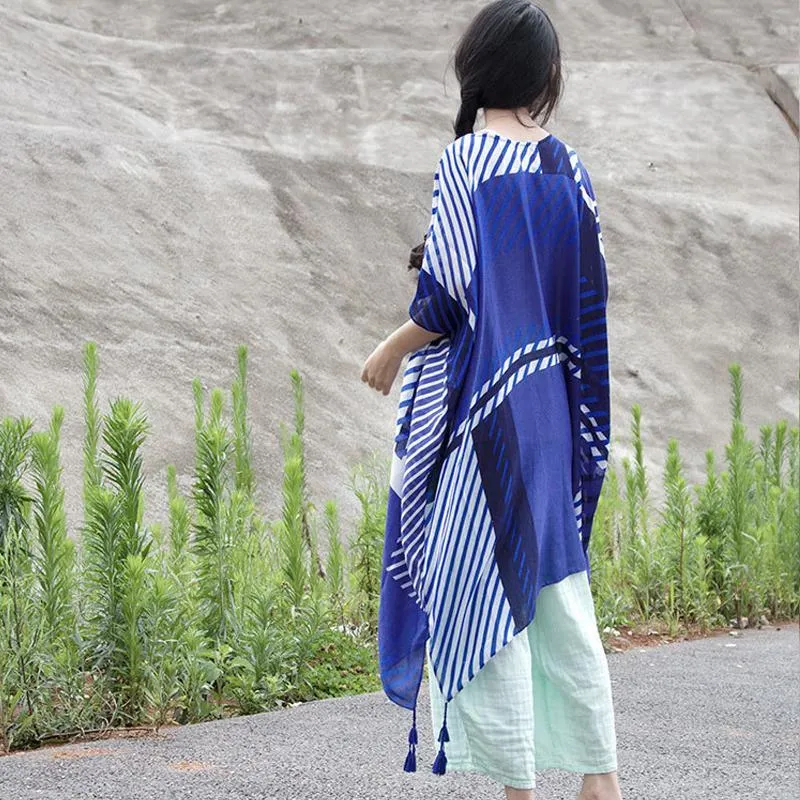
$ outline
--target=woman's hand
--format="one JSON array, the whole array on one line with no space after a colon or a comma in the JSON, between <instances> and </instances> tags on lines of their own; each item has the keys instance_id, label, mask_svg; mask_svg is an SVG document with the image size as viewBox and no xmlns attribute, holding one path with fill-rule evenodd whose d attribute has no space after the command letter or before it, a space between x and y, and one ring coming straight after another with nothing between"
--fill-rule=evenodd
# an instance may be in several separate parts
<instances>
[{"instance_id":1,"label":"woman's hand","mask_svg":"<svg viewBox=\"0 0 800 800\"><path fill-rule=\"evenodd\" d=\"M410 319L376 348L367 360L362 371L362 381L385 395L389 394L396 378L404 357L408 354L440 338L442 334L429 331L419 326Z\"/></svg>"},{"instance_id":2,"label":"woman's hand","mask_svg":"<svg viewBox=\"0 0 800 800\"><path fill-rule=\"evenodd\" d=\"M397 376L405 354L390 337L379 345L368 358L363 368L361 380L384 395L388 395Z\"/></svg>"}]
</instances>

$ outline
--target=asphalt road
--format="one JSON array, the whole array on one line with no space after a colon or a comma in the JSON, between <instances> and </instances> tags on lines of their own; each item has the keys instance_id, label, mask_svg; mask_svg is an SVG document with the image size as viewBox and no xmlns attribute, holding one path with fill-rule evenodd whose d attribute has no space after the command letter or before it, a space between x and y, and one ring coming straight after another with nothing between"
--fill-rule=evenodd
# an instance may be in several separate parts
<instances>
[{"instance_id":1,"label":"asphalt road","mask_svg":"<svg viewBox=\"0 0 800 800\"><path fill-rule=\"evenodd\" d=\"M106 741L44 749L0 758L0 799L7 800L260 800L269 798L315 800L373 800L409 798L474 800L503 797L500 787L481 777L459 774L436 777L428 771L435 752L429 724L421 726L421 771L410 776L402 772L407 715L376 693L337 700L315 702L284 711L172 729L159 738ZM724 636L609 655L617 716L620 780L626 800L796 800L800 795L798 736L800 713L800 642L797 625L776 629L745 631L741 637ZM538 774L538 800L573 800L581 782L579 776L548 770ZM427 694L421 711L428 720Z\"/></svg>"}]
</instances>

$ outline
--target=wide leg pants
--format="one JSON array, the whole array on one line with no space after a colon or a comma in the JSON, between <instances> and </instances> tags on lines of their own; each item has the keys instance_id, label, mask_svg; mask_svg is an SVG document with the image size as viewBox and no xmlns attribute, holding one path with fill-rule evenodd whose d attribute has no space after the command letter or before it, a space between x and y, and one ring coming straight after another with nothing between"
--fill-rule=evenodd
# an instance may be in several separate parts
<instances>
[{"instance_id":1,"label":"wide leg pants","mask_svg":"<svg viewBox=\"0 0 800 800\"><path fill-rule=\"evenodd\" d=\"M535 788L535 770L554 768L580 773L603 773L617 770L615 725L608 665L599 635L587 573L583 570L540 590L533 622L490 660L448 704L448 727L451 738L446 747L448 771L476 771L516 789ZM442 724L443 700L429 664L432 721L435 739Z\"/></svg>"}]
</instances>

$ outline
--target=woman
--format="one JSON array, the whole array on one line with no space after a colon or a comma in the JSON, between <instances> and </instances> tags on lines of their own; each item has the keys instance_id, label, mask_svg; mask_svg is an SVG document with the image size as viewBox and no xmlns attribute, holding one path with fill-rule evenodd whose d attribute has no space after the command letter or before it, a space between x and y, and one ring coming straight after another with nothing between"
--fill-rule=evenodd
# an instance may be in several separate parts
<instances>
[{"instance_id":1,"label":"woman","mask_svg":"<svg viewBox=\"0 0 800 800\"><path fill-rule=\"evenodd\" d=\"M462 101L455 125L456 139L443 152L435 175L431 221L423 245L411 253L421 270L409 320L377 347L365 364L362 377L370 386L388 395L405 356L412 353L403 380L390 490L379 622L380 667L383 686L390 699L414 712L405 770L416 770L416 705L426 654L429 664L432 718L440 747L432 771L451 769L481 772L503 783L508 799L533 799L535 769L558 768L585 774L579 800L619 800L613 707L607 663L598 633L589 584L588 546L593 516L606 468L609 440L609 382L605 313L607 286L597 208L588 174L574 151L542 128L558 102L562 85L558 36L545 12L526 0L497 0L478 13L461 40L454 60ZM477 112L483 108L486 128L473 133Z\"/></svg>"}]
</instances>

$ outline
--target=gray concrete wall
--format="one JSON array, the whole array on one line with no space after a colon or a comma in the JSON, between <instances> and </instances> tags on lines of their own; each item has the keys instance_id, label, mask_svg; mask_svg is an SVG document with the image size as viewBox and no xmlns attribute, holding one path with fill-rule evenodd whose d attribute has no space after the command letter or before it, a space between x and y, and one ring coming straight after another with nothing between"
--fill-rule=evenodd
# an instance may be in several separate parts
<instances>
[{"instance_id":1,"label":"gray concrete wall","mask_svg":"<svg viewBox=\"0 0 800 800\"><path fill-rule=\"evenodd\" d=\"M395 404L366 392L357 381L361 361L378 339L401 321L414 285L403 269L408 250L427 225L432 168L450 133L458 92L445 70L456 38L480 2L402 2L152 2L3 0L0 9L0 414L26 412L43 424L54 402L66 405L65 458L73 513L79 496L81 344L90 337L100 344L102 396L127 393L143 401L153 425L146 466L156 477L153 512L161 515L163 469L173 461L185 476L192 466L191 378L198 374L208 386L230 381L238 343L251 346L252 401L258 469L270 508L279 469L278 421L290 417L288 370L297 366L307 379L310 472L316 496L341 494L348 470L374 450L388 454ZM794 132L761 83L760 68L797 64L797 9L795 1L553 0L545 3L560 31L567 60L567 94L551 129L580 151L593 177L605 230L611 288L610 325L616 455L628 454L628 409L634 401L643 405L647 446L660 457L667 437L680 438L693 476L700 475L705 447L721 448L728 431L727 364L738 359L744 366L748 423L797 418L798 147Z\"/></svg>"}]
</instances>

